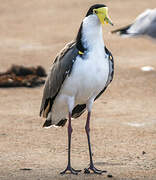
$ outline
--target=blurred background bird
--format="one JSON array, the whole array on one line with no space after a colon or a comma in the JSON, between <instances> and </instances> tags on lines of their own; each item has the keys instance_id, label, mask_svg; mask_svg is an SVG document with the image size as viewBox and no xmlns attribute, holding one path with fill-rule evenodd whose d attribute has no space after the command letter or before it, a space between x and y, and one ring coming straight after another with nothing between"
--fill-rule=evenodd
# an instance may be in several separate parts
<instances>
[{"instance_id":1,"label":"blurred background bird","mask_svg":"<svg viewBox=\"0 0 156 180\"><path fill-rule=\"evenodd\" d=\"M134 37L143 36L147 36L153 39L156 39L156 9L148 9L146 10L138 16L132 24L126 26L112 31L112 33L116 33L122 36L123 37Z\"/></svg>"}]
</instances>

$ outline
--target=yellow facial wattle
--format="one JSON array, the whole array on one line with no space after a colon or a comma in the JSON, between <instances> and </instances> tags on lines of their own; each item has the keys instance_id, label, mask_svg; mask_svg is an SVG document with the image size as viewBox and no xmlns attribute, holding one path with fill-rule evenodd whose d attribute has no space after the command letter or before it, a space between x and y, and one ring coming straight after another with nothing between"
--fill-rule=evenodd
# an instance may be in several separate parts
<instances>
[{"instance_id":1,"label":"yellow facial wattle","mask_svg":"<svg viewBox=\"0 0 156 180\"><path fill-rule=\"evenodd\" d=\"M105 23L105 22L110 24L113 25L113 24L108 15L108 8L106 7L100 7L102 8L94 9L93 11L98 17L102 25L103 24Z\"/></svg>"}]
</instances>

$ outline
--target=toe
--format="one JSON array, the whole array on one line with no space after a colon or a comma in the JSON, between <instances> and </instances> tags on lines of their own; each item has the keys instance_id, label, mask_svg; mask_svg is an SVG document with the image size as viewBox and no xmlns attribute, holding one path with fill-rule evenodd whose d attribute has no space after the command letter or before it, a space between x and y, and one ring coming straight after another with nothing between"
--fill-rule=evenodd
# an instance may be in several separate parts
<instances>
[{"instance_id":1,"label":"toe","mask_svg":"<svg viewBox=\"0 0 156 180\"><path fill-rule=\"evenodd\" d=\"M75 175L79 174L77 173L81 171L82 170L76 170L71 167L68 166L65 170L60 173L62 175L67 174L65 173L70 173Z\"/></svg>"},{"instance_id":2,"label":"toe","mask_svg":"<svg viewBox=\"0 0 156 180\"><path fill-rule=\"evenodd\" d=\"M90 168L85 168L84 171L85 174L89 174L90 173L90 169L93 173L97 174L100 174L105 173L108 171L103 171L98 169L93 166L88 167Z\"/></svg>"}]
</instances>

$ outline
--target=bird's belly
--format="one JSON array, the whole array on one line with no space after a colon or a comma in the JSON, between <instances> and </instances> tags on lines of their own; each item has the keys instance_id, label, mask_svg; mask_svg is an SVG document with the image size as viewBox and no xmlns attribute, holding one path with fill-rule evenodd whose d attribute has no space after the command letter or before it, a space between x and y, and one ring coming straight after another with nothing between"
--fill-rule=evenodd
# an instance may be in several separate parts
<instances>
[{"instance_id":1,"label":"bird's belly","mask_svg":"<svg viewBox=\"0 0 156 180\"><path fill-rule=\"evenodd\" d=\"M78 104L86 103L90 98L95 97L100 93L105 86L106 83L108 78L109 70L109 65L107 60L103 60L102 58L102 61L98 60L98 62L92 61L90 60L86 61L88 60L77 59L77 60L74 65L73 70L70 76L65 81L63 89L62 94L69 96L74 96L75 100L75 103Z\"/></svg>"},{"instance_id":2,"label":"bird's belly","mask_svg":"<svg viewBox=\"0 0 156 180\"><path fill-rule=\"evenodd\" d=\"M75 86L77 91L76 92L75 98L76 102L80 103L84 103L89 99L96 96L100 91L104 88L105 84L107 77L106 79L105 73L101 73L97 72L96 73L95 75L92 71L92 75L91 72L89 76L85 76L85 74L81 80L79 80L79 81Z\"/></svg>"}]
</instances>

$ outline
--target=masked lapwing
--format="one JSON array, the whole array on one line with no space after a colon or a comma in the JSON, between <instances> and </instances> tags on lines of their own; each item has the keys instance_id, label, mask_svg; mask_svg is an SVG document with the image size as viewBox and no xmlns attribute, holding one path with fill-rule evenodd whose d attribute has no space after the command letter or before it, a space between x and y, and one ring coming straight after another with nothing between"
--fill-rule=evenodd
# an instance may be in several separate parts
<instances>
[{"instance_id":1,"label":"masked lapwing","mask_svg":"<svg viewBox=\"0 0 156 180\"><path fill-rule=\"evenodd\" d=\"M123 37L134 37L143 36L147 36L153 39L156 39L156 9L148 9L146 10L138 16L132 24L126 26L112 31L112 33L116 33L122 36Z\"/></svg>"},{"instance_id":2,"label":"masked lapwing","mask_svg":"<svg viewBox=\"0 0 156 180\"><path fill-rule=\"evenodd\" d=\"M90 172L90 170L96 173L100 174L105 171L96 169L93 162L92 155L90 140L90 121L92 106L95 100L102 94L113 79L114 68L113 57L110 51L106 47L103 40L102 25L110 23L109 24L113 25L108 15L108 7L102 4L97 4L90 7L86 15L81 24L76 37L75 40L66 45L64 49L58 54L53 64L48 77L45 84L41 106L40 114L47 119L42 127L49 127L53 125L58 126L64 126L68 117L68 161L67 168L60 174L66 174L64 173L69 172L73 174L77 174L81 170L76 170L71 167L71 160L70 156L71 148L71 135L72 133L71 118L78 118L86 109L88 113L85 128L87 136L88 142L90 159L90 163L89 167L85 169L85 172Z\"/></svg>"}]
</instances>

